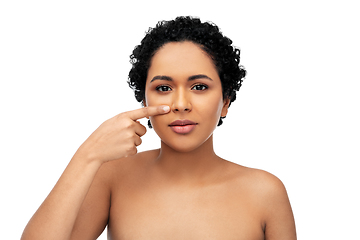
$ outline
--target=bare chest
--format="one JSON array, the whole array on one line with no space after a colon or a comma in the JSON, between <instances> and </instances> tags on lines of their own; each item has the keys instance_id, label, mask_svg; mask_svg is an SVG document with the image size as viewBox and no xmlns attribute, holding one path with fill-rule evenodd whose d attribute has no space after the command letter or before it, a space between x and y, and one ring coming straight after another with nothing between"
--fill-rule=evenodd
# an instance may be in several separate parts
<instances>
[{"instance_id":1,"label":"bare chest","mask_svg":"<svg viewBox=\"0 0 360 240\"><path fill-rule=\"evenodd\" d=\"M261 216L252 202L249 198L239 196L237 192L232 192L220 187L212 187L201 189L184 190L182 189L148 188L145 187L141 189L134 188L121 191L114 191L112 198L109 225L109 235L111 239L118 240L175 239L216 239L257 240L264 239L264 235L261 220Z\"/></svg>"}]
</instances>

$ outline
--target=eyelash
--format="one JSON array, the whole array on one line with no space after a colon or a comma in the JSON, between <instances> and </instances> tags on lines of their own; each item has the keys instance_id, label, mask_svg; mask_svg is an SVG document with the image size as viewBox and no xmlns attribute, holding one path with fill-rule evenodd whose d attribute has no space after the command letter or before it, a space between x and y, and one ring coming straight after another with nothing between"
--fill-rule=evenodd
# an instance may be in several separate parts
<instances>
[{"instance_id":1,"label":"eyelash","mask_svg":"<svg viewBox=\"0 0 360 240\"><path fill-rule=\"evenodd\" d=\"M201 91L204 91L208 89L208 86L204 84L197 84L193 86L192 85L191 90ZM171 87L166 85L161 85L156 87L156 91L162 92L166 92L171 90ZM198 87L201 87L201 89L194 89ZM165 87L166 89L166 90L164 89Z\"/></svg>"},{"instance_id":2,"label":"eyelash","mask_svg":"<svg viewBox=\"0 0 360 240\"><path fill-rule=\"evenodd\" d=\"M164 90L164 88L171 89L169 86L165 85L159 85L161 86L157 86L156 89L157 91L162 92L166 92L169 90Z\"/></svg>"},{"instance_id":3,"label":"eyelash","mask_svg":"<svg viewBox=\"0 0 360 240\"><path fill-rule=\"evenodd\" d=\"M193 89L197 87L201 87L201 89L194 89L198 91L203 91L208 89L208 86L204 84L198 84L194 85L191 89Z\"/></svg>"}]
</instances>

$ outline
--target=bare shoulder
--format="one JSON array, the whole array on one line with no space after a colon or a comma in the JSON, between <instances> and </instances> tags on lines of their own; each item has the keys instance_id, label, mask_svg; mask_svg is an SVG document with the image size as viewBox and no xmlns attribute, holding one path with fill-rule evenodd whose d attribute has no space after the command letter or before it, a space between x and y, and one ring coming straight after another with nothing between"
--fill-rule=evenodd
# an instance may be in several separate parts
<instances>
[{"instance_id":1,"label":"bare shoulder","mask_svg":"<svg viewBox=\"0 0 360 240\"><path fill-rule=\"evenodd\" d=\"M244 193L252 203L263 213L269 213L268 209L274 209L274 206L289 205L289 201L286 189L283 183L279 178L272 174L266 171L258 169L246 167L233 163L232 168L233 175L231 183L232 189L238 189L238 195L243 197Z\"/></svg>"},{"instance_id":2,"label":"bare shoulder","mask_svg":"<svg viewBox=\"0 0 360 240\"><path fill-rule=\"evenodd\" d=\"M239 189L238 192L239 199L246 194L246 199L250 202L252 206L259 214L266 238L271 240L274 239L295 240L296 238L295 222L287 192L283 183L278 177L266 171L246 167L235 164L232 167L235 176L233 181L232 189Z\"/></svg>"},{"instance_id":3,"label":"bare shoulder","mask_svg":"<svg viewBox=\"0 0 360 240\"><path fill-rule=\"evenodd\" d=\"M289 205L289 201L287 192L285 186L281 180L276 176L266 171L257 169L250 169L248 174L249 179L249 185L253 190L256 195L259 199L259 202L266 211L272 209L276 206L282 206Z\"/></svg>"},{"instance_id":4,"label":"bare shoulder","mask_svg":"<svg viewBox=\"0 0 360 240\"><path fill-rule=\"evenodd\" d=\"M282 194L286 192L285 187L283 183L279 178L272 174L266 171L258 169L251 168L247 168L248 175L247 173L247 175L250 181L252 186L259 191L260 191L266 194Z\"/></svg>"},{"instance_id":5,"label":"bare shoulder","mask_svg":"<svg viewBox=\"0 0 360 240\"><path fill-rule=\"evenodd\" d=\"M236 179L236 184L240 185L242 190L247 194L254 207L258 210L260 216L266 239L288 239L296 240L296 234L294 218L287 192L283 183L279 178L267 171L240 166L236 167L239 175Z\"/></svg>"},{"instance_id":6,"label":"bare shoulder","mask_svg":"<svg viewBox=\"0 0 360 240\"><path fill-rule=\"evenodd\" d=\"M251 189L262 192L268 192L279 191L281 192L285 190L284 185L280 179L274 175L266 171L262 170L243 166L230 162L229 161L228 166L229 171L233 177L234 181L238 184L249 186Z\"/></svg>"}]
</instances>

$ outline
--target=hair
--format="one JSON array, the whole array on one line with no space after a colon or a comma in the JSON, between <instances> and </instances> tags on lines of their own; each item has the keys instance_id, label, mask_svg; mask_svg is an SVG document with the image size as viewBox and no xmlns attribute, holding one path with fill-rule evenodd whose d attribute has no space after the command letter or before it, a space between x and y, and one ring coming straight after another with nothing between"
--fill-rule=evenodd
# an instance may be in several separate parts
<instances>
[{"instance_id":1,"label":"hair","mask_svg":"<svg viewBox=\"0 0 360 240\"><path fill-rule=\"evenodd\" d=\"M150 28L142 40L140 45L136 46L130 56L130 62L132 65L129 75L128 84L134 91L135 97L138 102L143 102L145 98L145 88L148 70L150 66L152 58L159 49L168 42L175 42L190 41L200 46L212 59L219 75L221 81L223 97L224 99L228 98L231 104L236 98L236 91L239 90L246 75L246 71L240 63L240 50L232 45L232 40L223 35L220 30L215 24L208 22L201 22L200 19L187 16L188 17L178 17L174 20L158 22L155 28ZM219 119L218 127L222 124L224 116Z\"/></svg>"}]
</instances>

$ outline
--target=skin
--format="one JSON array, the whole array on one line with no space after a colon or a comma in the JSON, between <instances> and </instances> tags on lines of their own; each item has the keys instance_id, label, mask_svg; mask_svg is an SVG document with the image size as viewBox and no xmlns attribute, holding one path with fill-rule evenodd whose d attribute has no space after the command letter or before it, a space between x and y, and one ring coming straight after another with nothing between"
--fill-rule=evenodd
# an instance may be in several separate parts
<instances>
[{"instance_id":1,"label":"skin","mask_svg":"<svg viewBox=\"0 0 360 240\"><path fill-rule=\"evenodd\" d=\"M148 73L144 103L145 108L123 113L103 123L84 143L76 153L56 185L29 223L24 231L22 239L96 239L109 223L109 239L202 239L291 240L296 239L295 226L292 211L284 185L278 178L264 171L244 167L222 159L215 154L213 148L213 132L221 115L225 116L228 110L229 100L223 98L220 79L211 58L192 42L166 43L153 57ZM142 143L140 138L147 130L136 120L147 116L161 140L161 149L138 153L135 147ZM193 130L186 134L175 133L168 125L177 119L187 119L197 123ZM168 110L158 106L169 106Z\"/></svg>"}]
</instances>

